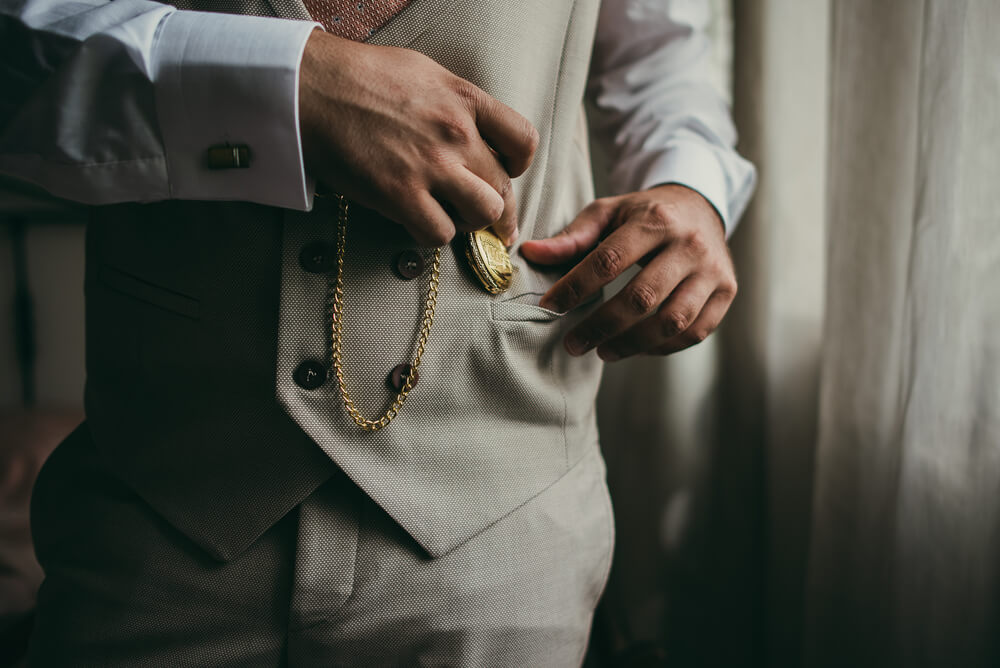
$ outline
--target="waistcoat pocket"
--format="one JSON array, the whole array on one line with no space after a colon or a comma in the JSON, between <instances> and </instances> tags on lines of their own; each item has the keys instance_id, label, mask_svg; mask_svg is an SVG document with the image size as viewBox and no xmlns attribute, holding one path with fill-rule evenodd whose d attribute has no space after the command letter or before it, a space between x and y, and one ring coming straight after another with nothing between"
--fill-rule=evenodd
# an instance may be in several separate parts
<instances>
[{"instance_id":1,"label":"waistcoat pocket","mask_svg":"<svg viewBox=\"0 0 1000 668\"><path fill-rule=\"evenodd\" d=\"M200 319L200 300L184 294L156 284L134 275L120 270L108 265L102 265L99 270L99 279L102 284L113 291L157 307L191 319Z\"/></svg>"}]
</instances>

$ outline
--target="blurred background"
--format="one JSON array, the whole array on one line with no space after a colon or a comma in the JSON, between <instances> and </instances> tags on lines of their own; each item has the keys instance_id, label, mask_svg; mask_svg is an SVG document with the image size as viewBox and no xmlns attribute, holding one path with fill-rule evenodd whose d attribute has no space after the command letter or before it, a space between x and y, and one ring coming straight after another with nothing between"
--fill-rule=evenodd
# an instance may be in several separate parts
<instances>
[{"instance_id":1,"label":"blurred background","mask_svg":"<svg viewBox=\"0 0 1000 668\"><path fill-rule=\"evenodd\" d=\"M624 361L606 369L598 415L619 531L615 566L595 624L592 665L677 666L1000 666L1000 390L1000 42L1000 2L986 0L712 0L718 86L732 97L743 152L761 172L757 195L731 241L742 290L722 329L704 344L668 359ZM12 661L28 631L34 591L41 577L30 551L26 509L33 475L52 447L82 419L84 213L3 181L0 200L0 666ZM598 154L595 177L600 187L603 172Z\"/></svg>"}]
</instances>

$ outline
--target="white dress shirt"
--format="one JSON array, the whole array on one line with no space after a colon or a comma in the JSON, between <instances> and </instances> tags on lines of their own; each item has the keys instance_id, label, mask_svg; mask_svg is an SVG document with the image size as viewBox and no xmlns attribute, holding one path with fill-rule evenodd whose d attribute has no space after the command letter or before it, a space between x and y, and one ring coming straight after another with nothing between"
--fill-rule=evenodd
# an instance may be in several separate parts
<instances>
[{"instance_id":1,"label":"white dress shirt","mask_svg":"<svg viewBox=\"0 0 1000 668\"><path fill-rule=\"evenodd\" d=\"M298 117L298 84L302 50L316 23L247 16L186 11L147 0L0 0L0 171L34 183L60 197L91 204L172 199L245 201L306 211L312 207L312 189L303 166ZM709 17L708 0L605 0L601 6L589 91L599 112L595 121L598 136L608 140L613 158L611 182L618 193L642 189L661 183L680 183L701 193L716 208L730 232L753 191L754 169L734 152L735 132L724 100L711 84L709 43L704 31ZM254 169L207 170L205 148L231 141L253 148Z\"/></svg>"}]
</instances>

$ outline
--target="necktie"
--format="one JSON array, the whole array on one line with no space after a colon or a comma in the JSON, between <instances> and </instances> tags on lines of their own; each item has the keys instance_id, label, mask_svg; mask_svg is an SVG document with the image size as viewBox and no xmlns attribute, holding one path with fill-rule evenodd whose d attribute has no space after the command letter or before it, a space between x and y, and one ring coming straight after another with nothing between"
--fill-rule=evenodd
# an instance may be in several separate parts
<instances>
[{"instance_id":1,"label":"necktie","mask_svg":"<svg viewBox=\"0 0 1000 668\"><path fill-rule=\"evenodd\" d=\"M304 0L304 5L314 19L322 24L327 31L336 36L359 41L367 40L378 29L406 7L413 0Z\"/></svg>"}]
</instances>

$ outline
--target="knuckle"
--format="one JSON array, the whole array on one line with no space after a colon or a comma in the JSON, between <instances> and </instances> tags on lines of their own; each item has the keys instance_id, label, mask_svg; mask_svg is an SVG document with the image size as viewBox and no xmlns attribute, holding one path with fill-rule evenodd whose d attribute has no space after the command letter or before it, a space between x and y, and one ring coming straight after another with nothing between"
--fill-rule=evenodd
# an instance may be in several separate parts
<instances>
[{"instance_id":1,"label":"knuckle","mask_svg":"<svg viewBox=\"0 0 1000 668\"><path fill-rule=\"evenodd\" d=\"M439 119L439 129L442 137L447 143L460 145L464 146L472 143L475 133L468 123L463 119L456 115L452 115L448 114Z\"/></svg>"},{"instance_id":2,"label":"knuckle","mask_svg":"<svg viewBox=\"0 0 1000 668\"><path fill-rule=\"evenodd\" d=\"M563 296L563 302L569 304L575 305L582 297L581 290L578 284L574 281L569 281L564 285Z\"/></svg>"},{"instance_id":3,"label":"knuckle","mask_svg":"<svg viewBox=\"0 0 1000 668\"><path fill-rule=\"evenodd\" d=\"M674 217L674 211L672 206L663 202L658 201L650 203L646 212L646 218L656 225L662 227L670 225Z\"/></svg>"},{"instance_id":4,"label":"knuckle","mask_svg":"<svg viewBox=\"0 0 1000 668\"><path fill-rule=\"evenodd\" d=\"M427 232L428 242L435 247L439 246L443 246L449 243L455 237L455 231L452 227L447 229L441 228L435 228Z\"/></svg>"},{"instance_id":5,"label":"knuckle","mask_svg":"<svg viewBox=\"0 0 1000 668\"><path fill-rule=\"evenodd\" d=\"M701 233L692 233L685 238L683 244L686 251L693 257L698 258L702 258L708 253L709 247L707 242Z\"/></svg>"},{"instance_id":6,"label":"knuckle","mask_svg":"<svg viewBox=\"0 0 1000 668\"><path fill-rule=\"evenodd\" d=\"M453 211L450 212L453 224L457 231L466 232L470 232L481 228L485 225L477 218L471 219L458 215Z\"/></svg>"},{"instance_id":7,"label":"knuckle","mask_svg":"<svg viewBox=\"0 0 1000 668\"><path fill-rule=\"evenodd\" d=\"M572 277L563 283L553 295L554 306L554 310L561 312L568 311L576 306L580 300L581 290Z\"/></svg>"},{"instance_id":8,"label":"knuckle","mask_svg":"<svg viewBox=\"0 0 1000 668\"><path fill-rule=\"evenodd\" d=\"M609 338L614 334L616 329L612 322L602 319L591 324L586 331L586 338L590 341L595 343L602 342Z\"/></svg>"},{"instance_id":9,"label":"knuckle","mask_svg":"<svg viewBox=\"0 0 1000 668\"><path fill-rule=\"evenodd\" d=\"M506 199L511 193L512 189L512 182L508 175L504 175L501 180L499 184L498 192L502 198Z\"/></svg>"},{"instance_id":10,"label":"knuckle","mask_svg":"<svg viewBox=\"0 0 1000 668\"><path fill-rule=\"evenodd\" d=\"M427 164L438 171L445 170L449 170L453 168L454 159L448 149L442 144L435 144L426 148L423 156ZM445 133L448 131L444 130L441 132Z\"/></svg>"},{"instance_id":11,"label":"knuckle","mask_svg":"<svg viewBox=\"0 0 1000 668\"><path fill-rule=\"evenodd\" d=\"M723 280L718 288L718 292L724 297L731 300L738 294L738 283L735 277L730 276Z\"/></svg>"},{"instance_id":12,"label":"knuckle","mask_svg":"<svg viewBox=\"0 0 1000 668\"><path fill-rule=\"evenodd\" d=\"M489 200L483 202L479 212L481 216L481 221L484 227L492 224L498 221L502 216L505 208L502 200L495 200L489 197Z\"/></svg>"},{"instance_id":13,"label":"knuckle","mask_svg":"<svg viewBox=\"0 0 1000 668\"><path fill-rule=\"evenodd\" d=\"M454 84L454 91L460 98L469 103L477 104L480 100L482 96L482 92L480 88L466 79L459 77L455 77Z\"/></svg>"},{"instance_id":14,"label":"knuckle","mask_svg":"<svg viewBox=\"0 0 1000 668\"><path fill-rule=\"evenodd\" d=\"M409 173L398 178L389 180L384 186L384 190L389 197L391 201L407 201L417 196L420 191L424 189L423 182L415 175Z\"/></svg>"},{"instance_id":15,"label":"knuckle","mask_svg":"<svg viewBox=\"0 0 1000 668\"><path fill-rule=\"evenodd\" d=\"M626 301L631 310L641 315L645 315L651 312L656 306L658 302L658 297L656 291L648 285L644 284L640 284L629 287L625 295Z\"/></svg>"},{"instance_id":16,"label":"knuckle","mask_svg":"<svg viewBox=\"0 0 1000 668\"><path fill-rule=\"evenodd\" d=\"M582 215L587 215L596 217L600 216L608 209L609 205L607 198L602 198L600 199L596 199L585 206L581 212Z\"/></svg>"},{"instance_id":17,"label":"knuckle","mask_svg":"<svg viewBox=\"0 0 1000 668\"><path fill-rule=\"evenodd\" d=\"M667 312L664 319L663 328L664 333L668 338L676 335L681 332L685 331L689 324L689 318L686 311L682 309L675 309Z\"/></svg>"},{"instance_id":18,"label":"knuckle","mask_svg":"<svg viewBox=\"0 0 1000 668\"><path fill-rule=\"evenodd\" d=\"M595 251L593 269L595 274L598 278L610 280L618 276L622 272L623 255L621 250L613 246L606 245L599 248Z\"/></svg>"},{"instance_id":19,"label":"knuckle","mask_svg":"<svg viewBox=\"0 0 1000 668\"><path fill-rule=\"evenodd\" d=\"M691 328L684 333L684 337L688 343L695 345L702 342L709 337L713 330L709 328L702 328Z\"/></svg>"},{"instance_id":20,"label":"knuckle","mask_svg":"<svg viewBox=\"0 0 1000 668\"><path fill-rule=\"evenodd\" d=\"M598 212L605 211L614 206L612 198L608 197L604 197L593 200L586 208L588 210Z\"/></svg>"}]
</instances>

